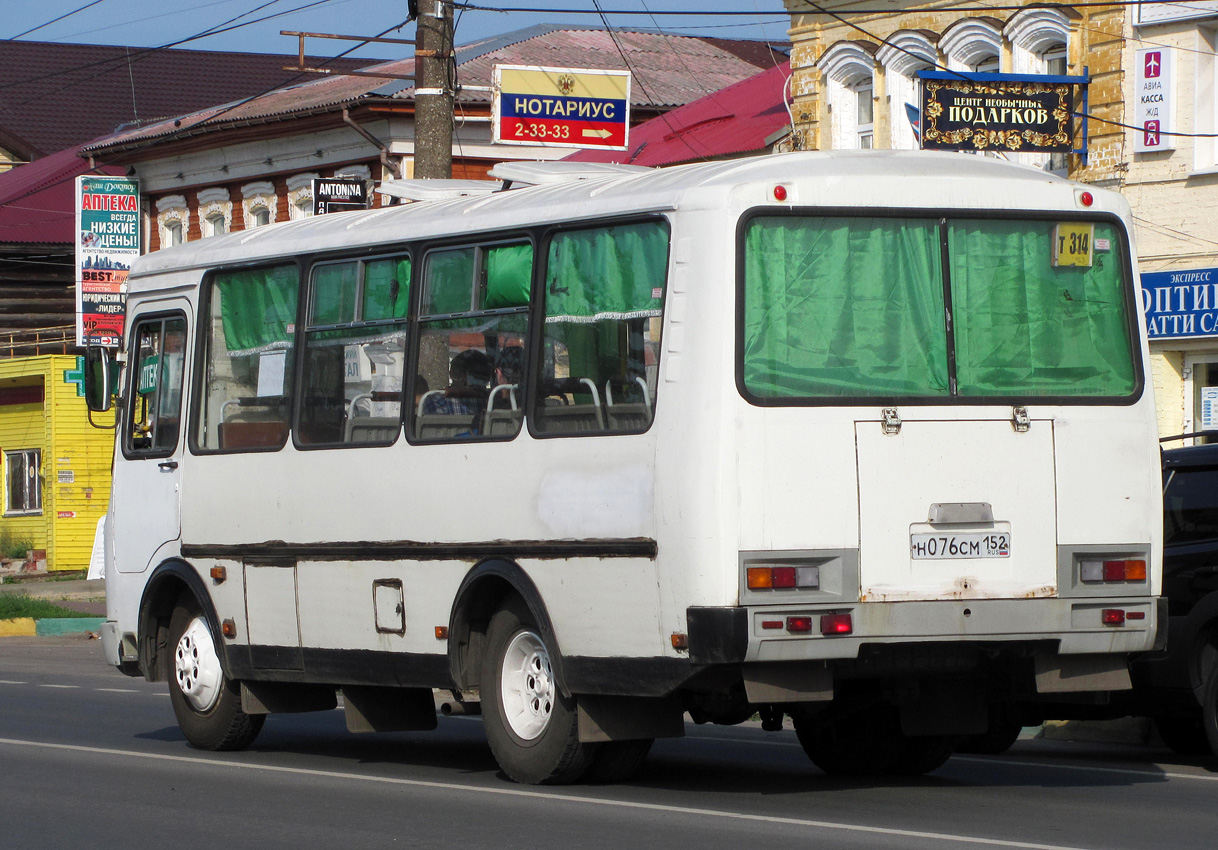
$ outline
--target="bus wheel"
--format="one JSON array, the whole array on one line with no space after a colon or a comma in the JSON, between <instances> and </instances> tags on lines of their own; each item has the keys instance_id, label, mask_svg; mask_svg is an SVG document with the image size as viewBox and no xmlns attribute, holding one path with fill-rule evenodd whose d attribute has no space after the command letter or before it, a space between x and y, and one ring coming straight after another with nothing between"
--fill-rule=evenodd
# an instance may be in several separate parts
<instances>
[{"instance_id":1,"label":"bus wheel","mask_svg":"<svg viewBox=\"0 0 1218 850\"><path fill-rule=\"evenodd\" d=\"M816 766L829 775L876 776L886 774L904 750L905 739L900 732L895 711L886 705L876 705L851 713L833 711L814 714L793 711L792 716L798 740L807 755Z\"/></svg>"},{"instance_id":2,"label":"bus wheel","mask_svg":"<svg viewBox=\"0 0 1218 850\"><path fill-rule=\"evenodd\" d=\"M906 736L903 749L887 770L890 775L915 776L931 772L943 766L953 754L958 740L958 736L933 735L935 736Z\"/></svg>"},{"instance_id":3,"label":"bus wheel","mask_svg":"<svg viewBox=\"0 0 1218 850\"><path fill-rule=\"evenodd\" d=\"M482 712L488 741L498 764L511 779L524 784L577 782L589 765L597 747L579 742L575 699L562 696L553 675L550 653L523 602L514 600L493 615L490 622L481 675Z\"/></svg>"},{"instance_id":4,"label":"bus wheel","mask_svg":"<svg viewBox=\"0 0 1218 850\"><path fill-rule=\"evenodd\" d=\"M171 702L180 728L190 744L204 750L240 750L251 744L263 726L265 715L253 715L242 712L239 685L224 675L216 645L206 619L194 603L179 603L171 618L169 644L172 654L168 677Z\"/></svg>"}]
</instances>

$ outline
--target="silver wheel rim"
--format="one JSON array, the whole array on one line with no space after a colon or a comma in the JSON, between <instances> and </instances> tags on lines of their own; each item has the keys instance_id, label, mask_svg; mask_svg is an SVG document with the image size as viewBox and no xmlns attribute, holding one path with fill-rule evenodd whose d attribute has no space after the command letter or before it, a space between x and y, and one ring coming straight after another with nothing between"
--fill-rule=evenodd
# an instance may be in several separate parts
<instances>
[{"instance_id":1,"label":"silver wheel rim","mask_svg":"<svg viewBox=\"0 0 1218 850\"><path fill-rule=\"evenodd\" d=\"M523 740L530 741L540 737L547 727L552 714L555 695L550 657L540 637L532 631L523 630L513 637L504 652L501 671L500 688L501 705L506 720L512 732Z\"/></svg>"},{"instance_id":2,"label":"silver wheel rim","mask_svg":"<svg viewBox=\"0 0 1218 850\"><path fill-rule=\"evenodd\" d=\"M175 649L174 664L174 674L178 688L192 707L199 712L205 712L214 706L219 698L223 679L223 673L207 623L201 616L196 616L187 626Z\"/></svg>"}]
</instances>

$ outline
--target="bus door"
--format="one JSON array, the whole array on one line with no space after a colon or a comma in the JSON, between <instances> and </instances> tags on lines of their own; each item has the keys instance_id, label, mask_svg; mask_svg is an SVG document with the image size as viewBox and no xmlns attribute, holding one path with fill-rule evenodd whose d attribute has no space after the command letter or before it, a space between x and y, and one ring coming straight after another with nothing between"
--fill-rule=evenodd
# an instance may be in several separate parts
<instances>
[{"instance_id":1,"label":"bus door","mask_svg":"<svg viewBox=\"0 0 1218 850\"><path fill-rule=\"evenodd\" d=\"M889 408L883 421L856 421L860 523L860 588L863 598L874 601L1047 597L1057 595L1057 534L1053 420L978 419L969 420L901 421L900 412Z\"/></svg>"},{"instance_id":2,"label":"bus door","mask_svg":"<svg viewBox=\"0 0 1218 850\"><path fill-rule=\"evenodd\" d=\"M142 572L171 553L161 551L180 537L180 461L183 450L183 390L186 378L189 305L182 301L148 303L132 323L118 439L122 458L114 468L107 534L113 534L115 567L119 572Z\"/></svg>"}]
</instances>

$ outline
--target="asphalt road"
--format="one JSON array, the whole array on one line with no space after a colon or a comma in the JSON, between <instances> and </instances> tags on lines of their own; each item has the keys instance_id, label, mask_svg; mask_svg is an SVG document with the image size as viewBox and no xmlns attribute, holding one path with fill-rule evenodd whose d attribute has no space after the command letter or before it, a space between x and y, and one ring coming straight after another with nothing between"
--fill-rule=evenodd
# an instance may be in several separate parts
<instances>
[{"instance_id":1,"label":"asphalt road","mask_svg":"<svg viewBox=\"0 0 1218 850\"><path fill-rule=\"evenodd\" d=\"M808 762L791 732L765 733L754 727L689 727L687 738L659 741L639 778L621 786L526 787L513 784L497 771L477 718L442 718L435 732L355 736L347 733L341 712L272 716L252 749L239 753L207 753L190 748L178 733L164 685L126 678L103 663L99 642L69 638L8 638L0 641L0 848L43 848L359 848L650 848L714 850L747 848L1055 848L1211 850L1218 839L1218 766L1153 749L1027 740L1003 757L958 756L926 778L874 781L830 779Z\"/></svg>"}]
</instances>

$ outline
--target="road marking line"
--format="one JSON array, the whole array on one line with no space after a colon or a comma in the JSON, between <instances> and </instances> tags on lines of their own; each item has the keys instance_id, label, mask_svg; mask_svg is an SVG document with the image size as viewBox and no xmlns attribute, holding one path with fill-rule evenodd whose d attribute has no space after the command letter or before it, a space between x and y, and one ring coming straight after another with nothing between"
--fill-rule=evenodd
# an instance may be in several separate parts
<instances>
[{"instance_id":1,"label":"road marking line","mask_svg":"<svg viewBox=\"0 0 1218 850\"><path fill-rule=\"evenodd\" d=\"M105 688L97 688L93 689L99 692L114 693L140 693L140 691L133 689Z\"/></svg>"},{"instance_id":2,"label":"road marking line","mask_svg":"<svg viewBox=\"0 0 1218 850\"><path fill-rule=\"evenodd\" d=\"M6 680L0 680L0 684L15 685L24 685L29 683L24 681Z\"/></svg>"},{"instance_id":3,"label":"road marking line","mask_svg":"<svg viewBox=\"0 0 1218 850\"><path fill-rule=\"evenodd\" d=\"M80 685L58 684L39 684L38 687L58 689L79 689Z\"/></svg>"},{"instance_id":4,"label":"road marking line","mask_svg":"<svg viewBox=\"0 0 1218 850\"><path fill-rule=\"evenodd\" d=\"M320 770L164 754L135 752L116 749L0 738L0 745L27 747L185 763L197 766L223 766L250 770L432 789L543 800L550 802L582 803L587 805L771 824L903 837L1027 850L1083 850L1072 846L1036 843L945 833L880 827L849 823L751 814L681 806L592 798L516 788L488 788L455 783L362 775L344 772Z\"/></svg>"}]
</instances>

